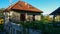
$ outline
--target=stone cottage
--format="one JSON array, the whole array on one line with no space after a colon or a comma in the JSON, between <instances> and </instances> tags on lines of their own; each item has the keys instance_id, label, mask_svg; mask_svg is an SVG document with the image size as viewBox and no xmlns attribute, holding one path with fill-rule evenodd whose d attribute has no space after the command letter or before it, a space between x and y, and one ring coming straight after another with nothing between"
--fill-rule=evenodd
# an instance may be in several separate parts
<instances>
[{"instance_id":1,"label":"stone cottage","mask_svg":"<svg viewBox=\"0 0 60 34\"><path fill-rule=\"evenodd\" d=\"M26 21L30 21L41 20L41 18L40 14L44 12L40 10L31 5L27 3L22 1L18 1L17 3L13 4L4 10L5 21L4 25L4 29L10 34L16 34L21 33L22 29L22 27L19 27L22 25L14 23L15 22ZM36 30L35 32L37 33ZM13 22L12 23L12 21L13 21Z\"/></svg>"}]
</instances>

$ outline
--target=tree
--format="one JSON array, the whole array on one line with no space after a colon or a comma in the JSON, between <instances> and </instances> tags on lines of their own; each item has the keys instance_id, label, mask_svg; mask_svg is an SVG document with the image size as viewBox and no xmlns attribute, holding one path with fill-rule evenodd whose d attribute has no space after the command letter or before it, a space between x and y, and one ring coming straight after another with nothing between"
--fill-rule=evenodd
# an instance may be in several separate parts
<instances>
[{"instance_id":1,"label":"tree","mask_svg":"<svg viewBox=\"0 0 60 34\"><path fill-rule=\"evenodd\" d=\"M4 8L0 8L0 17L3 17L3 12Z\"/></svg>"}]
</instances>

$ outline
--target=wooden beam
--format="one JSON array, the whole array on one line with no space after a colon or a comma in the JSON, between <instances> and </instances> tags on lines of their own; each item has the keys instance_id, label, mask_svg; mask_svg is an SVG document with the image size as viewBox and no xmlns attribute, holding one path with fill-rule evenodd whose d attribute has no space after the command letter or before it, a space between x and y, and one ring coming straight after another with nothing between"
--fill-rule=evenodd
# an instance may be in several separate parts
<instances>
[{"instance_id":1,"label":"wooden beam","mask_svg":"<svg viewBox=\"0 0 60 34\"><path fill-rule=\"evenodd\" d=\"M53 22L55 22L55 16L57 15L53 15Z\"/></svg>"}]
</instances>

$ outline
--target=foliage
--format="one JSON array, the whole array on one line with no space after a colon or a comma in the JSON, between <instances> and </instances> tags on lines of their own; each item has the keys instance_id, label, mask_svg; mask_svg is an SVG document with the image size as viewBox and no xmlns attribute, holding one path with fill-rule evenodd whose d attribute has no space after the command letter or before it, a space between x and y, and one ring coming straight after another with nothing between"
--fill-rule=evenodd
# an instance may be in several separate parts
<instances>
[{"instance_id":1,"label":"foliage","mask_svg":"<svg viewBox=\"0 0 60 34\"><path fill-rule=\"evenodd\" d=\"M3 17L3 12L4 8L1 8L0 11L0 17Z\"/></svg>"},{"instance_id":2,"label":"foliage","mask_svg":"<svg viewBox=\"0 0 60 34\"><path fill-rule=\"evenodd\" d=\"M44 24L44 21L30 21L32 22L26 21L28 22L20 22L16 23L19 24L26 28L32 28L30 29L40 30L45 31L42 33L47 34L58 34L56 33L60 34L60 26L57 25L60 24L60 23L56 22L55 23L51 22L45 22Z\"/></svg>"},{"instance_id":3,"label":"foliage","mask_svg":"<svg viewBox=\"0 0 60 34\"><path fill-rule=\"evenodd\" d=\"M4 19L2 18L0 18L0 24L4 24Z\"/></svg>"},{"instance_id":4,"label":"foliage","mask_svg":"<svg viewBox=\"0 0 60 34\"><path fill-rule=\"evenodd\" d=\"M0 31L4 31L4 27L3 23L4 21L3 16L3 12L4 8L1 8L0 11Z\"/></svg>"},{"instance_id":5,"label":"foliage","mask_svg":"<svg viewBox=\"0 0 60 34\"><path fill-rule=\"evenodd\" d=\"M0 24L0 31L4 31L4 25L2 24Z\"/></svg>"}]
</instances>

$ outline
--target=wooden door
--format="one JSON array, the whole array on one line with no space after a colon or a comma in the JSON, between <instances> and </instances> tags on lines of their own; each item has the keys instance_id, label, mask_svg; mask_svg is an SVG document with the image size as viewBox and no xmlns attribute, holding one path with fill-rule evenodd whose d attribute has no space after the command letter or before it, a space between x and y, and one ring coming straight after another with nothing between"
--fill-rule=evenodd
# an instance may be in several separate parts
<instances>
[{"instance_id":1,"label":"wooden door","mask_svg":"<svg viewBox=\"0 0 60 34\"><path fill-rule=\"evenodd\" d=\"M20 20L23 21L27 20L26 19L26 14L21 14L20 16Z\"/></svg>"}]
</instances>

